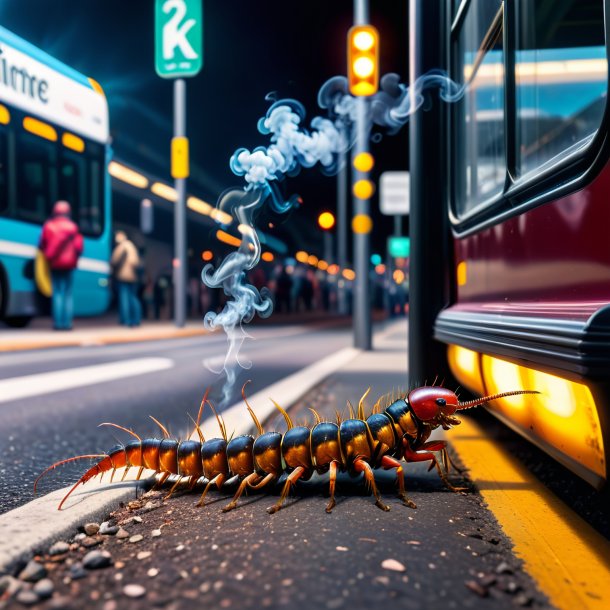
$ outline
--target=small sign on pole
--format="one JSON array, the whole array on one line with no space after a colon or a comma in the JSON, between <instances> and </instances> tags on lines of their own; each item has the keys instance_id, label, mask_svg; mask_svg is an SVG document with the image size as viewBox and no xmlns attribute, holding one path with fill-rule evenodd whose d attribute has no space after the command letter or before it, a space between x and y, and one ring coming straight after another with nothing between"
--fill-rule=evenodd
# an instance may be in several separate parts
<instances>
[{"instance_id":1,"label":"small sign on pole","mask_svg":"<svg viewBox=\"0 0 610 610\"><path fill-rule=\"evenodd\" d=\"M409 214L409 194L410 184L408 171L389 171L382 173L380 180L380 211L386 215L405 215Z\"/></svg>"},{"instance_id":2,"label":"small sign on pole","mask_svg":"<svg viewBox=\"0 0 610 610\"><path fill-rule=\"evenodd\" d=\"M410 255L410 238L408 237L392 236L388 238L388 251L391 257L396 258L408 258Z\"/></svg>"},{"instance_id":3,"label":"small sign on pole","mask_svg":"<svg viewBox=\"0 0 610 610\"><path fill-rule=\"evenodd\" d=\"M155 67L158 75L163 78L178 78L196 75L201 70L203 63L203 31L202 0L155 0Z\"/></svg>"}]
</instances>

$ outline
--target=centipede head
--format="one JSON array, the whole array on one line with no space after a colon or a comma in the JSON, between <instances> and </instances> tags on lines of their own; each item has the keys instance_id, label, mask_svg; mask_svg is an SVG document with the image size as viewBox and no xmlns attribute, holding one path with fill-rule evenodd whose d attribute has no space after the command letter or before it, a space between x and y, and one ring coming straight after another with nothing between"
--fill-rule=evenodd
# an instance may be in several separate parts
<instances>
[{"instance_id":1,"label":"centipede head","mask_svg":"<svg viewBox=\"0 0 610 610\"><path fill-rule=\"evenodd\" d=\"M460 420L453 416L455 412L459 407L459 401L455 393L449 389L436 386L424 386L413 390L408 395L408 401L415 416L421 421L434 427L441 425L444 429L449 429L451 426L460 424Z\"/></svg>"},{"instance_id":2,"label":"centipede head","mask_svg":"<svg viewBox=\"0 0 610 610\"><path fill-rule=\"evenodd\" d=\"M441 426L446 430L452 426L460 424L460 420L453 416L456 411L472 408L500 398L523 394L536 394L540 392L529 390L520 390L504 392L486 396L466 402L460 402L456 394L449 389L436 386L424 386L410 391L407 399L415 416L421 421L433 427Z\"/></svg>"}]
</instances>

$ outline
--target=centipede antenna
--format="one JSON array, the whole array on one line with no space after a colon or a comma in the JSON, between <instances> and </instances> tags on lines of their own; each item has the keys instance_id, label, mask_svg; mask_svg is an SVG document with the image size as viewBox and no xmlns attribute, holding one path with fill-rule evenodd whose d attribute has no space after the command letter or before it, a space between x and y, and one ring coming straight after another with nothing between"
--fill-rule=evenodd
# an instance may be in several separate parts
<instances>
[{"instance_id":1,"label":"centipede antenna","mask_svg":"<svg viewBox=\"0 0 610 610\"><path fill-rule=\"evenodd\" d=\"M285 420L287 427L288 430L292 429L294 426L292 421L288 413L275 401L271 398L270 399L274 405L280 412L283 416Z\"/></svg>"},{"instance_id":2,"label":"centipede antenna","mask_svg":"<svg viewBox=\"0 0 610 610\"><path fill-rule=\"evenodd\" d=\"M104 454L90 454L84 455L76 456L59 461L53 464L44 470L36 479L34 483L34 490L33 488L34 496L37 492L37 486L39 481L49 472L64 464L78 460L85 459L92 459L103 458L107 456Z\"/></svg>"},{"instance_id":3,"label":"centipede antenna","mask_svg":"<svg viewBox=\"0 0 610 610\"><path fill-rule=\"evenodd\" d=\"M209 400L205 401L208 403L214 414L217 420L223 439L227 442L227 438L226 427L223 419L221 415L218 414L216 410L212 404Z\"/></svg>"},{"instance_id":4,"label":"centipede antenna","mask_svg":"<svg viewBox=\"0 0 610 610\"><path fill-rule=\"evenodd\" d=\"M535 390L516 390L496 394L483 397L469 401L463 402L458 402L457 409L455 410L460 410L467 409L478 406L484 403L501 398L506 397L518 395L529 394L540 394L540 392Z\"/></svg>"},{"instance_id":5,"label":"centipede antenna","mask_svg":"<svg viewBox=\"0 0 610 610\"><path fill-rule=\"evenodd\" d=\"M246 385L252 380L247 380L242 387L242 397L246 405L250 415L258 431L259 435L264 434L264 429L250 405L248 401L245 392Z\"/></svg>"},{"instance_id":6,"label":"centipede antenna","mask_svg":"<svg viewBox=\"0 0 610 610\"><path fill-rule=\"evenodd\" d=\"M105 422L100 424L99 423L98 427L107 426L115 427L116 428L124 431L135 437L135 438L141 442L142 440L140 436L132 430L117 424L110 422Z\"/></svg>"},{"instance_id":7,"label":"centipede antenna","mask_svg":"<svg viewBox=\"0 0 610 610\"><path fill-rule=\"evenodd\" d=\"M150 415L149 417L157 424L162 431L164 436L164 438L170 438L170 435L168 431L164 425L157 420L154 416Z\"/></svg>"},{"instance_id":8,"label":"centipede antenna","mask_svg":"<svg viewBox=\"0 0 610 610\"><path fill-rule=\"evenodd\" d=\"M358 419L362 420L366 419L364 411L364 402L371 390L371 389L370 385L361 398L358 405Z\"/></svg>"},{"instance_id":9,"label":"centipede antenna","mask_svg":"<svg viewBox=\"0 0 610 610\"><path fill-rule=\"evenodd\" d=\"M314 416L316 425L321 423L321 418L318 412L314 409L310 407L308 409L311 411Z\"/></svg>"}]
</instances>

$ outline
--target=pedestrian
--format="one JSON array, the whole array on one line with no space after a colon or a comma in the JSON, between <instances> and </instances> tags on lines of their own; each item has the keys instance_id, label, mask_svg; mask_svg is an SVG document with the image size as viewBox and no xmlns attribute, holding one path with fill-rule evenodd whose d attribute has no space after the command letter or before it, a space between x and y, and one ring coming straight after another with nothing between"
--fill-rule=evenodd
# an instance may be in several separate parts
<instances>
[{"instance_id":1,"label":"pedestrian","mask_svg":"<svg viewBox=\"0 0 610 610\"><path fill-rule=\"evenodd\" d=\"M112 253L111 264L118 291L119 315L120 323L129 327L134 327L140 325L142 312L137 293L138 277L140 266L140 258L136 247L123 231L118 231L115 236L116 245Z\"/></svg>"},{"instance_id":2,"label":"pedestrian","mask_svg":"<svg viewBox=\"0 0 610 610\"><path fill-rule=\"evenodd\" d=\"M75 222L70 219L71 209L69 202L60 200L55 203L51 217L44 223L39 243L39 247L49 264L51 274L52 294L52 310L54 330L71 330L73 322L73 296L72 291L73 271L83 250L83 238Z\"/></svg>"}]
</instances>

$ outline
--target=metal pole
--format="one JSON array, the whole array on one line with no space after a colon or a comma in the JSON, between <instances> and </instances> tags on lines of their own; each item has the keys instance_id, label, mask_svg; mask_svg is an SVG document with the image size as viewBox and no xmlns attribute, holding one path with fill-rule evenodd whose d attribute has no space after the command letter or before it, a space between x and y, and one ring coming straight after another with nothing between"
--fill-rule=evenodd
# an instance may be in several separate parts
<instances>
[{"instance_id":1,"label":"metal pole","mask_svg":"<svg viewBox=\"0 0 610 610\"><path fill-rule=\"evenodd\" d=\"M340 169L337 178L337 263L342 270L346 268L347 264L348 211L347 202L347 185L348 177L347 156L346 152L341 152L339 158L339 165ZM348 311L346 294L344 282L338 281L338 312L342 315L346 315Z\"/></svg>"},{"instance_id":2,"label":"metal pole","mask_svg":"<svg viewBox=\"0 0 610 610\"><path fill-rule=\"evenodd\" d=\"M174 211L174 253L173 268L174 290L174 322L177 327L184 327L186 317L186 289L187 263L186 253L187 249L186 222L186 178L176 178L174 183L177 194ZM174 137L186 137L186 84L184 79L174 79Z\"/></svg>"},{"instance_id":3,"label":"metal pole","mask_svg":"<svg viewBox=\"0 0 610 610\"><path fill-rule=\"evenodd\" d=\"M401 236L402 232L402 215L395 215L394 218L394 235L397 237Z\"/></svg>"},{"instance_id":4,"label":"metal pole","mask_svg":"<svg viewBox=\"0 0 610 610\"><path fill-rule=\"evenodd\" d=\"M411 237L408 347L410 383L417 384L438 377L450 377L447 367L446 346L433 339L435 321L438 314L450 300L450 280L452 250L449 221L447 211L447 182L443 180L431 180L429 176L447 176L447 156L438 153L446 151L446 109L440 100L434 99L427 112L417 111L410 117L409 140L410 176L410 205L409 232ZM446 3L423 0L411 0L409 21L410 33L410 69L411 91L417 90L413 85L417 78L432 68L446 68L446 51L442 33L447 22Z\"/></svg>"},{"instance_id":5,"label":"metal pole","mask_svg":"<svg viewBox=\"0 0 610 610\"><path fill-rule=\"evenodd\" d=\"M353 326L354 324L354 346L364 350L372 349L371 331L370 280L369 276L370 238L368 233L354 233L354 264L356 276L355 285ZM368 99L359 96L356 100L356 142L352 155L352 161L357 154L368 151ZM367 24L369 19L368 0L354 0L354 25L361 25ZM368 200L354 197L354 215L370 215L370 205ZM352 163L353 173L353 184L359 180L368 179L368 172L361 172L355 169Z\"/></svg>"}]
</instances>

